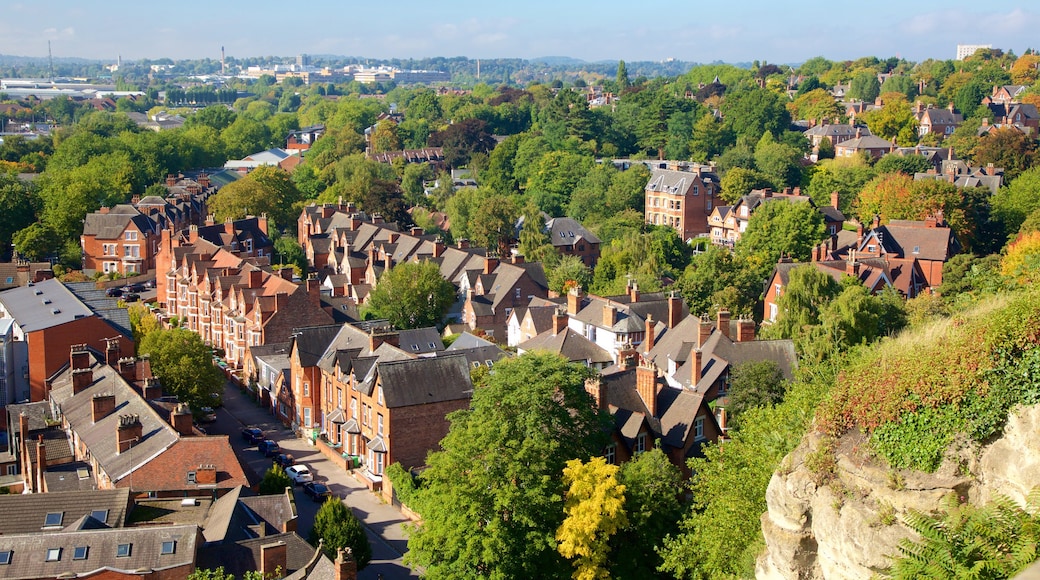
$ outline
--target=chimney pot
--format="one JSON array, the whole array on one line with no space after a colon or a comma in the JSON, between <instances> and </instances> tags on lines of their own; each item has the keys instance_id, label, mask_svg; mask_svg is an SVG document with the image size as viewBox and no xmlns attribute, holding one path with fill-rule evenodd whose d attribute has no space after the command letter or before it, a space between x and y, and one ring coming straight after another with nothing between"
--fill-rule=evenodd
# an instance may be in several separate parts
<instances>
[{"instance_id":1,"label":"chimney pot","mask_svg":"<svg viewBox=\"0 0 1040 580\"><path fill-rule=\"evenodd\" d=\"M112 394L99 394L92 397L92 422L97 423L106 417L114 411L116 406L115 401L115 396Z\"/></svg>"}]
</instances>

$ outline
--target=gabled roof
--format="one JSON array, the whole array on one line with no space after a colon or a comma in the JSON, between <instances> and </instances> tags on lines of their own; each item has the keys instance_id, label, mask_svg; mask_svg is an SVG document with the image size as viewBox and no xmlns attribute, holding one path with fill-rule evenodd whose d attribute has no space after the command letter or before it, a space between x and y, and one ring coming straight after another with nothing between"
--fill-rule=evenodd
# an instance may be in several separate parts
<instances>
[{"instance_id":1,"label":"gabled roof","mask_svg":"<svg viewBox=\"0 0 1040 580\"><path fill-rule=\"evenodd\" d=\"M249 572L261 570L261 546L282 542L286 543L286 568L283 572L286 576L305 568L315 555L315 549L295 532L287 532L261 537L256 537L213 546L203 546L199 551L197 568L215 569L222 566L225 572L239 578Z\"/></svg>"},{"instance_id":2,"label":"gabled roof","mask_svg":"<svg viewBox=\"0 0 1040 580\"><path fill-rule=\"evenodd\" d=\"M157 571L184 566L190 566L194 563L198 540L197 526L191 525L173 525L76 531L51 534L0 535L0 551L12 551L11 563L4 566L4 578L14 580L33 579L68 574L88 576L101 570L112 570L129 577L144 569ZM60 549L60 562L44 562L48 550ZM82 547L87 547L85 559L74 559L74 551ZM129 544L127 557L117 557L117 547ZM162 554L164 542L174 542L172 553ZM55 571L46 571L52 566Z\"/></svg>"},{"instance_id":3,"label":"gabled roof","mask_svg":"<svg viewBox=\"0 0 1040 580\"><path fill-rule=\"evenodd\" d=\"M182 437L156 458L134 471L133 486L134 490L153 491L168 491L218 489L227 489L250 484L230 444L228 436L218 435L205 437ZM189 481L188 476L189 472L194 472L203 464L216 466L216 484L200 484Z\"/></svg>"},{"instance_id":4,"label":"gabled roof","mask_svg":"<svg viewBox=\"0 0 1040 580\"><path fill-rule=\"evenodd\" d=\"M494 346L494 343L491 342L465 331L460 334L450 346L445 349L446 352L450 352L454 351L487 346Z\"/></svg>"},{"instance_id":5,"label":"gabled roof","mask_svg":"<svg viewBox=\"0 0 1040 580\"><path fill-rule=\"evenodd\" d=\"M887 224L869 232L860 247L861 252L869 243L871 239L878 239L889 252L898 254L898 257L909 259L914 258L927 260L946 261L956 253L959 248L959 244L951 229L947 227L926 227L924 221L892 220Z\"/></svg>"},{"instance_id":6,"label":"gabled roof","mask_svg":"<svg viewBox=\"0 0 1040 580\"><path fill-rule=\"evenodd\" d=\"M518 345L518 352L522 353L540 350L546 351L561 355L570 361L586 364L609 364L613 362L611 354L587 338L567 327L563 332L555 334L550 329Z\"/></svg>"},{"instance_id":7,"label":"gabled roof","mask_svg":"<svg viewBox=\"0 0 1040 580\"><path fill-rule=\"evenodd\" d=\"M596 244L601 243L600 239L583 227L580 223L573 219L568 217L552 218L545 222L545 228L550 237L552 245L557 247L564 246L573 246L577 240L583 239L590 243Z\"/></svg>"},{"instance_id":8,"label":"gabled roof","mask_svg":"<svg viewBox=\"0 0 1040 580\"><path fill-rule=\"evenodd\" d=\"M379 362L375 371L378 375L386 407L395 408L471 398L473 389L466 357L458 354L446 354L432 358L423 358L395 361Z\"/></svg>"},{"instance_id":9,"label":"gabled roof","mask_svg":"<svg viewBox=\"0 0 1040 580\"><path fill-rule=\"evenodd\" d=\"M15 534L27 534L58 531L86 515L97 512L97 519L103 519L103 523L111 528L124 527L129 510L130 502L128 489L111 489L62 492L54 492L39 494L0 495L0 513L4 514L0 521L0 537ZM45 526L45 521L48 514L61 514L59 526Z\"/></svg>"},{"instance_id":10,"label":"gabled roof","mask_svg":"<svg viewBox=\"0 0 1040 580\"><path fill-rule=\"evenodd\" d=\"M179 438L178 433L110 366L100 363L100 356L90 350L92 361L93 382L79 393L73 395L72 372L67 365L55 375L52 383L51 398L60 409L62 414L79 440L89 451L91 456L116 485L133 470L137 470L174 444ZM123 415L137 415L142 425L142 439L127 452L119 453L115 434ZM92 416L92 397L101 394L110 394L115 396L116 410L95 423Z\"/></svg>"},{"instance_id":11,"label":"gabled roof","mask_svg":"<svg viewBox=\"0 0 1040 580\"><path fill-rule=\"evenodd\" d=\"M326 325L300 328L295 329L290 340L290 353L295 351L302 367L311 367L316 366L335 338L341 331L341 325Z\"/></svg>"}]
</instances>

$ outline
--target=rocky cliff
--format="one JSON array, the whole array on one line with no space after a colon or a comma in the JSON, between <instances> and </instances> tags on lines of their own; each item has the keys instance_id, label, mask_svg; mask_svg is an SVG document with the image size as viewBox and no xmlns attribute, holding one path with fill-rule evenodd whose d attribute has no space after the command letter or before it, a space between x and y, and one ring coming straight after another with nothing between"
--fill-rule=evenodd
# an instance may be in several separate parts
<instances>
[{"instance_id":1,"label":"rocky cliff","mask_svg":"<svg viewBox=\"0 0 1040 580\"><path fill-rule=\"evenodd\" d=\"M892 469L870 454L865 437L853 432L834 442L810 433L772 476L767 492L768 512L761 517L766 549L757 562L756 576L760 579L811 580L867 579L890 566L889 555L896 555L898 542L914 533L902 524L902 516L910 510L929 512L936 510L942 498L952 492L974 503L985 503L998 493L1023 504L1026 496L1040 481L1040 406L1021 407L1012 413L1001 437L984 446L963 443L949 450L943 464L934 474Z\"/></svg>"}]
</instances>

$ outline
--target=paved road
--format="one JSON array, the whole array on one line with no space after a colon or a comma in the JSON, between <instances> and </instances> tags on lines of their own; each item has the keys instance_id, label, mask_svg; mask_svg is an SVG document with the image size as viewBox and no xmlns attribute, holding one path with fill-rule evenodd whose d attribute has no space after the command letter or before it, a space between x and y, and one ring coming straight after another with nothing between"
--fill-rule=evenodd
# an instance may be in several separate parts
<instances>
[{"instance_id":1,"label":"paved road","mask_svg":"<svg viewBox=\"0 0 1040 580\"><path fill-rule=\"evenodd\" d=\"M317 449L295 435L255 402L243 395L238 387L230 383L225 387L224 406L217 411L217 421L206 428L212 434L227 434L251 482L258 482L272 462L258 452L255 445L248 446L239 434L243 426L254 426L262 428L268 438L278 441L284 452L291 453L298 463L306 464L315 475L315 479L326 483L337 497L343 498L344 502L364 524L373 549L373 558L369 566L359 573L358 580L374 580L381 577L386 580L393 580L419 577L402 563L401 558L407 548L407 537L403 526L408 520L395 508L385 503L351 475L330 462ZM305 538L309 535L319 505L301 492L297 492L298 518L298 534Z\"/></svg>"}]
</instances>

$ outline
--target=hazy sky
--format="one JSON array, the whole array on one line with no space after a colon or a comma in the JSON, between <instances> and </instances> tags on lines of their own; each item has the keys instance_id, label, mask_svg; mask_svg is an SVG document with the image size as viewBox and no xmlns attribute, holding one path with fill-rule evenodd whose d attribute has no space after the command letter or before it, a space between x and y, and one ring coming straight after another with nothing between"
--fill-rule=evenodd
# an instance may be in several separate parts
<instances>
[{"instance_id":1,"label":"hazy sky","mask_svg":"<svg viewBox=\"0 0 1040 580\"><path fill-rule=\"evenodd\" d=\"M719 2L654 0L592 0L581 2L562 0L442 0L382 2L338 0L307 0L300 2L197 0L157 3L143 1L0 0L0 55L46 56L49 39L55 56L73 56L114 61L117 55L129 60L144 58L218 58L223 44L229 56L293 56L300 53L388 58L393 57L464 56L473 58L567 56L589 60L661 60L669 58L695 62L768 60L776 63L799 62L819 54L833 60L897 55L913 60L954 57L956 44L988 44L1020 53L1038 40L1035 31L1040 30L1040 6L1033 0L934 0L854 2L809 2L805 0L736 0Z\"/></svg>"}]
</instances>

